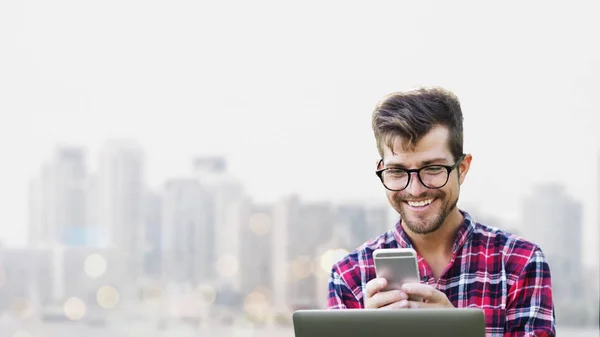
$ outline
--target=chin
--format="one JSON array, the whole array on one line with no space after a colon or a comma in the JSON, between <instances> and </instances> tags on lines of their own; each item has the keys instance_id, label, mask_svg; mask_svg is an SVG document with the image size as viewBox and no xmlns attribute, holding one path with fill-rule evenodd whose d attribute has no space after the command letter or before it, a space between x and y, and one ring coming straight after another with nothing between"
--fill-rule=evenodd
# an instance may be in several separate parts
<instances>
[{"instance_id":1,"label":"chin","mask_svg":"<svg viewBox=\"0 0 600 337\"><path fill-rule=\"evenodd\" d=\"M442 227L442 223L436 224L428 223L426 224L414 225L414 223L409 220L405 222L408 229L417 234L421 234L424 235L433 233L440 229Z\"/></svg>"},{"instance_id":2,"label":"chin","mask_svg":"<svg viewBox=\"0 0 600 337\"><path fill-rule=\"evenodd\" d=\"M416 214L409 210L403 209L400 213L402 219L407 228L413 232L417 234L429 234L434 232L441 228L445 219L440 219L441 215L438 213L425 216L422 214Z\"/></svg>"}]
</instances>

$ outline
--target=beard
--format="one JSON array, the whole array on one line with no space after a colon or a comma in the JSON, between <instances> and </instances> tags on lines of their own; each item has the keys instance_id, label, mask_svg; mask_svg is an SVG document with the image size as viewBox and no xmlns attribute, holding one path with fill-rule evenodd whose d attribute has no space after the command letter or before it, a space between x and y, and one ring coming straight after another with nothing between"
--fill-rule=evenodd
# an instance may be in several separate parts
<instances>
[{"instance_id":1,"label":"beard","mask_svg":"<svg viewBox=\"0 0 600 337\"><path fill-rule=\"evenodd\" d=\"M441 228L448 215L457 207L458 198L450 199L444 191L437 190L416 197L410 194L402 195L394 195L391 200L393 207L400 215L403 226L404 225L413 232L417 234L429 234L434 232ZM410 210L406 202L407 200L422 199L428 199L435 198L434 203L439 204L429 206L440 207L437 209L434 208L426 211L425 214L415 212Z\"/></svg>"}]
</instances>

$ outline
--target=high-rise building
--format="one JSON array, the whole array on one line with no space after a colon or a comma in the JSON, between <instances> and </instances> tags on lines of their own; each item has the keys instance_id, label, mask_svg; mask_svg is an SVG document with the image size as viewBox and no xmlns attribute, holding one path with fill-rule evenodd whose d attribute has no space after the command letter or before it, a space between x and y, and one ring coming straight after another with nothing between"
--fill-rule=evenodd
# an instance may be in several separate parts
<instances>
[{"instance_id":1,"label":"high-rise building","mask_svg":"<svg viewBox=\"0 0 600 337\"><path fill-rule=\"evenodd\" d=\"M300 308L312 308L320 305L316 283L316 276L314 272L317 268L318 250L332 237L332 233L335 223L335 214L334 206L327 202L313 202L299 204L297 215L290 213L287 242L288 242L287 252L289 269L287 278L288 286L288 302L292 310Z\"/></svg>"},{"instance_id":2,"label":"high-rise building","mask_svg":"<svg viewBox=\"0 0 600 337\"><path fill-rule=\"evenodd\" d=\"M143 153L141 148L135 141L112 140L106 143L99 156L98 169L95 182L96 190L96 223L97 235L104 238L109 247L119 250L127 267L127 277L132 281L142 276L144 251L146 247L142 213L143 205L144 182Z\"/></svg>"},{"instance_id":3,"label":"high-rise building","mask_svg":"<svg viewBox=\"0 0 600 337\"><path fill-rule=\"evenodd\" d=\"M366 208L364 204L341 204L336 207L336 212L335 216L336 224L338 224L350 234L350 238L349 247L344 247L349 250L354 250L374 235L367 226L366 213Z\"/></svg>"},{"instance_id":4,"label":"high-rise building","mask_svg":"<svg viewBox=\"0 0 600 337\"><path fill-rule=\"evenodd\" d=\"M239 270L239 260L244 253L241 249L242 232L241 227L248 215L248 199L242 183L227 170L226 160L219 156L199 156L193 160L193 175L208 194L211 201L210 210L215 231L215 263L221 266L225 264L229 265L227 271ZM215 282L221 288L236 292L241 291L241 278L236 274L228 271L217 273L219 279Z\"/></svg>"},{"instance_id":5,"label":"high-rise building","mask_svg":"<svg viewBox=\"0 0 600 337\"><path fill-rule=\"evenodd\" d=\"M51 303L54 297L54 286L53 273L55 272L52 263L52 248L4 248L0 250L0 313L11 310L20 318L25 319L39 315L43 307Z\"/></svg>"},{"instance_id":6,"label":"high-rise building","mask_svg":"<svg viewBox=\"0 0 600 337\"><path fill-rule=\"evenodd\" d=\"M522 236L526 239L532 241L540 246L546 257L550 266L553 279L553 292L557 301L566 300L576 300L582 296L583 281L582 246L582 204L567 194L563 186L558 184L543 184L535 187L531 196L525 198L522 204Z\"/></svg>"},{"instance_id":7,"label":"high-rise building","mask_svg":"<svg viewBox=\"0 0 600 337\"><path fill-rule=\"evenodd\" d=\"M101 151L97 179L98 205L99 209L97 213L99 221L98 225L104 229L109 237L110 245L120 249L135 248L141 240L142 218L142 207L144 186L143 179L143 156L141 148L135 142L114 140L108 142Z\"/></svg>"},{"instance_id":8,"label":"high-rise building","mask_svg":"<svg viewBox=\"0 0 600 337\"><path fill-rule=\"evenodd\" d=\"M318 308L326 308L329 289L329 282L333 265L341 260L349 253L349 249L345 247L351 247L351 233L348 232L346 227L340 224L335 226L332 232L331 239L318 248L316 261L317 267L314 271L316 284L316 297L315 302ZM387 212L384 212L383 216L387 218Z\"/></svg>"},{"instance_id":9,"label":"high-rise building","mask_svg":"<svg viewBox=\"0 0 600 337\"><path fill-rule=\"evenodd\" d=\"M243 223L240 233L244 239L241 242L241 251L245 253L240 256L239 271L239 276L241 279L241 294L244 299L244 309L254 318L259 320L267 320L265 313L270 312L273 307L273 285L280 280L273 279L273 265L274 255L280 253L273 251L272 239L273 233L273 206L257 204L249 202L248 215Z\"/></svg>"},{"instance_id":10,"label":"high-rise building","mask_svg":"<svg viewBox=\"0 0 600 337\"><path fill-rule=\"evenodd\" d=\"M43 165L40 175L34 178L30 184L29 197L29 239L31 247L37 247L57 245L83 245L87 244L89 226L86 215L87 207L87 170L84 151L80 148L72 147L59 147L51 159Z\"/></svg>"},{"instance_id":11,"label":"high-rise building","mask_svg":"<svg viewBox=\"0 0 600 337\"><path fill-rule=\"evenodd\" d=\"M367 205L365 213L366 228L367 228L365 241L372 239L394 228L396 223L389 221L389 208L391 208L387 203L382 205ZM358 247L356 247L348 249L354 249Z\"/></svg>"},{"instance_id":12,"label":"high-rise building","mask_svg":"<svg viewBox=\"0 0 600 337\"><path fill-rule=\"evenodd\" d=\"M129 305L138 301L138 294L135 290L135 285L131 281L128 272L130 268L124 255L128 253L123 250L112 248L86 247L69 247L54 249L52 253L54 264L52 268L54 271L57 293L62 305L70 298L77 298L86 306L86 316L89 317L104 313L108 310ZM102 306L106 307L104 311Z\"/></svg>"},{"instance_id":13,"label":"high-rise building","mask_svg":"<svg viewBox=\"0 0 600 337\"><path fill-rule=\"evenodd\" d=\"M161 267L163 279L168 282L184 286L194 287L199 284L212 283L215 277L215 248L216 248L213 206L213 200L211 196L196 179L188 178L171 179L165 184L162 197L160 243L162 259Z\"/></svg>"},{"instance_id":14,"label":"high-rise building","mask_svg":"<svg viewBox=\"0 0 600 337\"><path fill-rule=\"evenodd\" d=\"M336 208L335 223L348 232L349 238L347 242L348 247L341 247L350 251L356 249L367 241L373 239L388 230L393 228L395 223L389 221L389 208L385 205L373 205L356 203L352 204L341 204Z\"/></svg>"},{"instance_id":15,"label":"high-rise building","mask_svg":"<svg viewBox=\"0 0 600 337\"><path fill-rule=\"evenodd\" d=\"M154 279L159 279L162 274L162 258L161 254L162 248L162 196L158 192L147 190L144 195L144 200L143 204L144 208L143 212L144 222L144 240L146 244L146 248L143 250L144 262L144 275L149 278Z\"/></svg>"},{"instance_id":16,"label":"high-rise building","mask_svg":"<svg viewBox=\"0 0 600 337\"><path fill-rule=\"evenodd\" d=\"M272 240L271 246L273 251L271 277L273 283L271 288L273 311L279 315L286 315L290 310L289 296L290 270L290 254L294 252L288 246L296 241L292 239L290 240L291 225L298 218L300 210L300 204L299 197L295 195L281 198L275 204L273 210L273 217Z\"/></svg>"}]
</instances>

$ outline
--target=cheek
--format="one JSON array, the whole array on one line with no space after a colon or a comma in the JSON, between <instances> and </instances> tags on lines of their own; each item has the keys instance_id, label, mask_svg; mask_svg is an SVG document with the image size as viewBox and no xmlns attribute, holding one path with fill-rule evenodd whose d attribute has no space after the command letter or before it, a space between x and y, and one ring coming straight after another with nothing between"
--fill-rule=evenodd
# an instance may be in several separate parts
<instances>
[{"instance_id":1,"label":"cheek","mask_svg":"<svg viewBox=\"0 0 600 337\"><path fill-rule=\"evenodd\" d=\"M448 183L443 189L445 199L450 199L454 198L457 194L458 192L457 187L458 183L458 179L454 179L454 181L449 181Z\"/></svg>"},{"instance_id":2,"label":"cheek","mask_svg":"<svg viewBox=\"0 0 600 337\"><path fill-rule=\"evenodd\" d=\"M390 191L386 191L386 196L388 200L392 202L396 199L395 195L397 194L395 193Z\"/></svg>"},{"instance_id":3,"label":"cheek","mask_svg":"<svg viewBox=\"0 0 600 337\"><path fill-rule=\"evenodd\" d=\"M391 204L395 204L399 205L403 202L399 201L401 200L400 195L396 192L387 191L386 194L386 196L388 200Z\"/></svg>"}]
</instances>

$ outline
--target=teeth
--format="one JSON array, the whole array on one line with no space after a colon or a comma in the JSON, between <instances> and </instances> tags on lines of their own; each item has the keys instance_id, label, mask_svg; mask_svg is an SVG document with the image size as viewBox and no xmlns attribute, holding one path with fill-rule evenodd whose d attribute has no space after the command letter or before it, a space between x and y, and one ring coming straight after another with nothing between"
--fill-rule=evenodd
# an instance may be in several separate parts
<instances>
[{"instance_id":1,"label":"teeth","mask_svg":"<svg viewBox=\"0 0 600 337\"><path fill-rule=\"evenodd\" d=\"M413 207L422 207L427 205L431 203L434 199L430 199L418 201L408 201L408 204Z\"/></svg>"}]
</instances>

